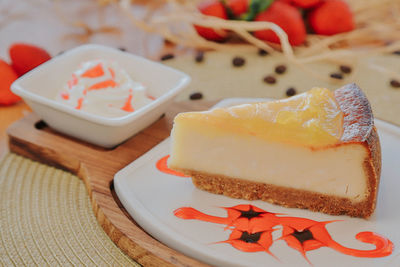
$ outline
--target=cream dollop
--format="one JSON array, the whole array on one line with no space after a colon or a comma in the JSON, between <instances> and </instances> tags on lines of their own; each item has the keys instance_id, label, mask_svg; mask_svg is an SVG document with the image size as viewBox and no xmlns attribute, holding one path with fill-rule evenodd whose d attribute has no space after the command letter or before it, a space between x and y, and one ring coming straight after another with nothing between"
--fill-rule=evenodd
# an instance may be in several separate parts
<instances>
[{"instance_id":1,"label":"cream dollop","mask_svg":"<svg viewBox=\"0 0 400 267\"><path fill-rule=\"evenodd\" d=\"M106 117L117 117L126 115L137 110L153 101L155 98L148 94L146 88L140 83L133 80L124 69L120 67L117 63L99 59L85 62L82 63L76 71L72 73L71 78L57 96L56 100L79 110Z\"/></svg>"}]
</instances>

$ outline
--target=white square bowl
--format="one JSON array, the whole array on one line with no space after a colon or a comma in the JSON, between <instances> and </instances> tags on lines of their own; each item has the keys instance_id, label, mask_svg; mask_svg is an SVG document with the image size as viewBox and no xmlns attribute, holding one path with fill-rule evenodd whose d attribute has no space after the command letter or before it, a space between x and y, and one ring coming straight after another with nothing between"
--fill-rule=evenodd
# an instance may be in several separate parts
<instances>
[{"instance_id":1,"label":"white square bowl","mask_svg":"<svg viewBox=\"0 0 400 267\"><path fill-rule=\"evenodd\" d=\"M12 84L11 89L14 93L22 97L27 104L52 128L58 131L99 146L110 148L119 144L148 126L159 118L166 110L173 100L175 96L187 86L191 79L187 74L164 65L120 50L99 45L90 44L77 47L51 59L18 79ZM56 101L56 96L73 73L82 62L95 59L103 59L117 62L134 80L144 84L150 94L157 99L149 104L125 116L109 118L85 112L66 105Z\"/></svg>"}]
</instances>

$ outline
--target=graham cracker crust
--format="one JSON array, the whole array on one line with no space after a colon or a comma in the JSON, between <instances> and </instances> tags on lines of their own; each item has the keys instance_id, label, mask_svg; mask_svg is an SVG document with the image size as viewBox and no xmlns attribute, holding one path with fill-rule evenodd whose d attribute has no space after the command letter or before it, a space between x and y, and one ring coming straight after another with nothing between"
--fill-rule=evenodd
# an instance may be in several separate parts
<instances>
[{"instance_id":1,"label":"graham cracker crust","mask_svg":"<svg viewBox=\"0 0 400 267\"><path fill-rule=\"evenodd\" d=\"M246 181L241 179L225 177L221 175L215 175L189 170L179 170L191 176L193 184L198 188L215 194L219 194L234 198L250 200L260 200L290 208L302 208L334 215L348 215L354 217L368 218L373 213L375 205L374 193L368 192L369 197L362 202L354 203L348 199L307 191L255 182Z\"/></svg>"}]
</instances>

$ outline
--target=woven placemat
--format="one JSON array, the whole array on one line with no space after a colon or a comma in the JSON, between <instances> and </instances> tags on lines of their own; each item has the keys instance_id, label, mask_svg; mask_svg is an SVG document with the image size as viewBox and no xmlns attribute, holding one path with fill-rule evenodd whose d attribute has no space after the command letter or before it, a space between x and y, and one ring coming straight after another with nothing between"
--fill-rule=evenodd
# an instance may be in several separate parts
<instances>
[{"instance_id":1,"label":"woven placemat","mask_svg":"<svg viewBox=\"0 0 400 267\"><path fill-rule=\"evenodd\" d=\"M38 163L9 152L0 162L0 266L97 266L139 266L120 250L109 238L98 223L93 213L91 203L84 184L78 177L64 171Z\"/></svg>"}]
</instances>

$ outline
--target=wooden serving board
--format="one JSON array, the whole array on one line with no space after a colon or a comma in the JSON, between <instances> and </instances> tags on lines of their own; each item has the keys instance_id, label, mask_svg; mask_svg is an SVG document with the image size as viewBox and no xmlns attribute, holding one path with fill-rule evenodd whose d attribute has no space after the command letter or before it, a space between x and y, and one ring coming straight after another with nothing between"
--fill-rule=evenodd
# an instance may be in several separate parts
<instances>
[{"instance_id":1,"label":"wooden serving board","mask_svg":"<svg viewBox=\"0 0 400 267\"><path fill-rule=\"evenodd\" d=\"M169 136L173 118L178 112L192 110L205 110L214 103L198 101L193 101L189 103L178 103L171 107L162 118L127 141L113 149L104 149L53 131L33 113L14 123L7 130L10 151L49 165L57 167L75 174L85 182L97 219L104 230L118 247L139 263L146 266L207 266L202 263L186 256L172 249L161 243L148 234L133 220L120 203L114 191L113 184L114 174L145 153Z\"/></svg>"}]
</instances>

